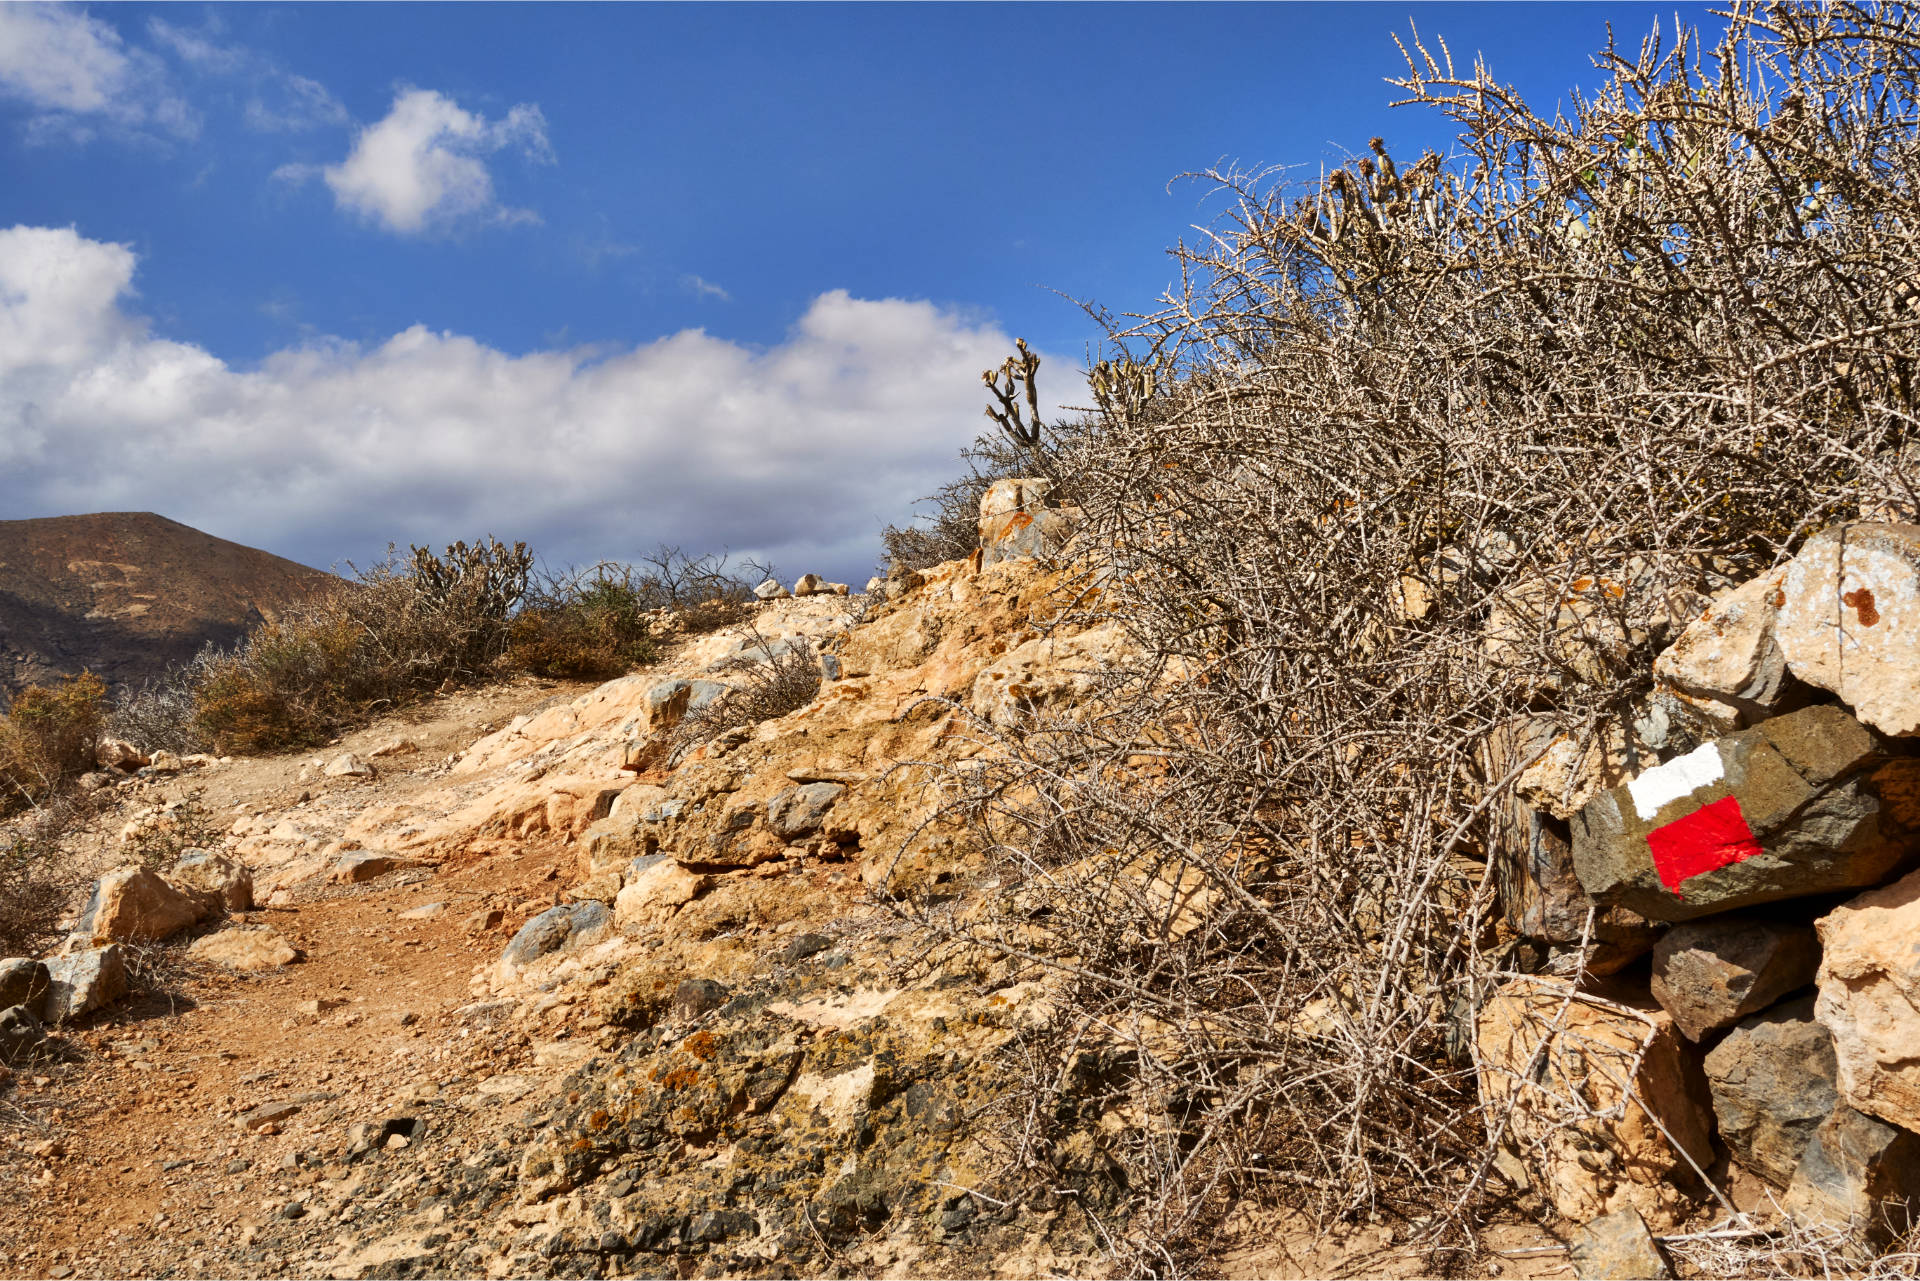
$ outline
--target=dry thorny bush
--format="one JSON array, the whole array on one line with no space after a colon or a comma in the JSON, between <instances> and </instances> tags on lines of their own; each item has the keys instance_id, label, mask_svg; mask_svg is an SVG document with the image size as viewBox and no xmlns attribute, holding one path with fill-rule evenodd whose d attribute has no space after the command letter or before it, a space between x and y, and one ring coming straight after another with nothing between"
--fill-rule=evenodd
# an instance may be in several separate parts
<instances>
[{"instance_id":1,"label":"dry thorny bush","mask_svg":"<svg viewBox=\"0 0 1920 1281\"><path fill-rule=\"evenodd\" d=\"M688 711L669 734L668 761L676 764L697 748L731 732L743 731L806 706L817 696L822 679L820 659L807 637L767 638L751 620L744 629L746 642L741 650L719 670L729 679L730 689L706 704Z\"/></svg>"},{"instance_id":2,"label":"dry thorny bush","mask_svg":"<svg viewBox=\"0 0 1920 1281\"><path fill-rule=\"evenodd\" d=\"M1493 942L1499 865L1516 853L1506 812L1525 753L1489 751L1494 731L1534 716L1582 740L1646 714L1652 659L1713 591L1781 562L1812 532L1882 501L1910 507L1920 219L1920 17L1900 6L1734 11L1718 45L1694 32L1599 54L1605 84L1553 119L1534 114L1484 66L1458 69L1443 46L1409 41L1404 101L1442 112L1459 128L1455 153L1399 164L1379 141L1340 170L1298 185L1273 172L1208 172L1226 212L1175 255L1182 277L1157 313L1107 321L1115 357L1096 372L1151 395L1103 396L1059 459L1086 514L1082 620L1115 620L1139 648L1091 711L1031 721L950 782L1002 885L994 910L966 922L919 903L928 927L1055 971L1069 984L1059 1042L1097 1036L1130 1058L1132 1125L1111 1141L1136 1197L1116 1236L1136 1267L1179 1267L1236 1197L1281 1186L1308 1192L1324 1213L1395 1212L1422 1219L1434 1248L1470 1248L1473 1225L1497 1192L1485 1155L1506 1119L1481 1103L1471 1032L1472 1001L1509 973Z\"/></svg>"}]
</instances>

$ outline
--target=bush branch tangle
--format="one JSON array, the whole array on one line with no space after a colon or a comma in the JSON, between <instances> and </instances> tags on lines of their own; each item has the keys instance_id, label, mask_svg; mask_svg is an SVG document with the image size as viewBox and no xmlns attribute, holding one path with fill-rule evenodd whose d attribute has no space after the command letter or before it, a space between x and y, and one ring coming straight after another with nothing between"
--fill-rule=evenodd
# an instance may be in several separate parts
<instances>
[{"instance_id":1,"label":"bush branch tangle","mask_svg":"<svg viewBox=\"0 0 1920 1281\"><path fill-rule=\"evenodd\" d=\"M1344 167L1302 184L1273 171L1200 174L1227 202L1220 220L1173 254L1180 276L1159 310L1113 323L1091 415L1061 446L1085 518L1090 614L1122 625L1138 651L1088 711L1034 719L949 779L951 820L970 822L1000 884L993 909L964 923L932 902L909 905L929 928L1057 973L1069 986L1057 1044L1084 1044L1088 1028L1128 1062L1139 1124L1110 1139L1139 1200L1123 1235L1138 1267L1177 1267L1236 1195L1279 1187L1308 1190L1328 1214L1385 1209L1427 1218L1431 1241L1466 1247L1498 1117L1483 1114L1473 1059L1473 1004L1509 971L1495 931L1497 869L1514 850L1508 794L1525 756L1511 746L1527 717L1586 742L1647 715L1651 659L1714 591L1779 563L1811 532L1844 517L1915 509L1914 380L1920 349L1920 18L1905 6L1737 7L1717 45L1691 30L1598 54L1602 87L1548 119L1481 65L1459 68L1442 43L1407 39L1403 102L1444 114L1458 130L1454 154L1401 160L1379 139ZM1036 1085L1056 1090L1071 1064L1052 1062Z\"/></svg>"}]
</instances>

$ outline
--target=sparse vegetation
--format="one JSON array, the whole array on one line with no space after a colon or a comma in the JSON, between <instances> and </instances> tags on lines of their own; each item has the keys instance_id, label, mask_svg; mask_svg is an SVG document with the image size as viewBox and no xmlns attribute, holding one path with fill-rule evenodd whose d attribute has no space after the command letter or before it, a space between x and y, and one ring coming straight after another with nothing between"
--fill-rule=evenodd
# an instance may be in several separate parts
<instances>
[{"instance_id":1,"label":"sparse vegetation","mask_svg":"<svg viewBox=\"0 0 1920 1281\"><path fill-rule=\"evenodd\" d=\"M677 762L696 748L732 731L746 729L805 707L817 697L822 678L819 656L805 637L769 639L750 626L750 644L723 669L735 682L731 690L706 706L689 712L670 734L669 761Z\"/></svg>"},{"instance_id":2,"label":"sparse vegetation","mask_svg":"<svg viewBox=\"0 0 1920 1281\"><path fill-rule=\"evenodd\" d=\"M94 754L104 724L105 684L89 673L81 673L50 687L30 687L16 695L0 724L0 815L47 803L71 779L93 767Z\"/></svg>"}]
</instances>

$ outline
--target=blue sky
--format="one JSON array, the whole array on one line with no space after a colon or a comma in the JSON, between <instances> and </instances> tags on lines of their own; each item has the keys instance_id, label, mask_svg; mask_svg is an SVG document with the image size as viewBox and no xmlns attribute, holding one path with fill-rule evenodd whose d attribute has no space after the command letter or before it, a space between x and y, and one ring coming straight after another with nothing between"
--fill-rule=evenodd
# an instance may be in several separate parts
<instances>
[{"instance_id":1,"label":"blue sky","mask_svg":"<svg viewBox=\"0 0 1920 1281\"><path fill-rule=\"evenodd\" d=\"M1382 133L1398 153L1448 145L1444 119L1389 105L1397 31L1444 37L1464 66L1477 53L1539 106L1600 79L1589 63L1610 21L1629 44L1675 11L1660 5L635 5L69 6L0 4L0 518L144 508L324 567L399 542L524 536L554 562L629 557L661 541L773 558L789 576L809 570L863 581L877 552L877 531L948 474L952 454L984 422L977 374L1022 335L1048 355L1042 387L1072 401L1071 370L1098 333L1064 293L1125 312L1148 309L1172 277L1164 249L1217 211L1200 185L1168 181L1221 160L1320 168Z\"/></svg>"}]
</instances>

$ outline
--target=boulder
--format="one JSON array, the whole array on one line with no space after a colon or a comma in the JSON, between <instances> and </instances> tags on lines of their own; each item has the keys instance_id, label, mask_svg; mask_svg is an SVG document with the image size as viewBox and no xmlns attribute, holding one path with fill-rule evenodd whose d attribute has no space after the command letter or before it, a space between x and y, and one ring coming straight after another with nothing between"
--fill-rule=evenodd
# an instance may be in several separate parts
<instances>
[{"instance_id":1,"label":"boulder","mask_svg":"<svg viewBox=\"0 0 1920 1281\"><path fill-rule=\"evenodd\" d=\"M17 1004L0 1008L0 1064L15 1064L30 1055L46 1038L45 1030L38 1016L27 1006Z\"/></svg>"},{"instance_id":2,"label":"boulder","mask_svg":"<svg viewBox=\"0 0 1920 1281\"><path fill-rule=\"evenodd\" d=\"M1920 1208L1920 1136L1842 1105L1813 1131L1781 1207L1797 1222L1812 1228L1844 1229L1876 1249L1883 1248L1910 1230L1914 1208Z\"/></svg>"},{"instance_id":3,"label":"boulder","mask_svg":"<svg viewBox=\"0 0 1920 1281\"><path fill-rule=\"evenodd\" d=\"M374 778L376 774L375 768L352 753L345 753L335 758L324 767L324 774L329 777L368 780Z\"/></svg>"},{"instance_id":4,"label":"boulder","mask_svg":"<svg viewBox=\"0 0 1920 1281\"><path fill-rule=\"evenodd\" d=\"M726 1003L732 993L727 986L715 980L690 978L682 981L677 987L670 1004L671 1015L676 1021L690 1022Z\"/></svg>"},{"instance_id":5,"label":"boulder","mask_svg":"<svg viewBox=\"0 0 1920 1281\"><path fill-rule=\"evenodd\" d=\"M205 918L213 908L208 896L183 891L150 869L134 864L116 869L97 880L71 937L84 944L95 945L118 941L160 941Z\"/></svg>"},{"instance_id":6,"label":"boulder","mask_svg":"<svg viewBox=\"0 0 1920 1281\"><path fill-rule=\"evenodd\" d=\"M689 871L674 860L662 855L633 860L624 885L614 899L615 919L621 927L657 924L670 918L682 907L706 891L714 883L710 876Z\"/></svg>"},{"instance_id":7,"label":"boulder","mask_svg":"<svg viewBox=\"0 0 1920 1281\"><path fill-rule=\"evenodd\" d=\"M809 573L800 577L795 583L791 591L793 597L807 597L822 593L825 589L825 581L815 574Z\"/></svg>"},{"instance_id":8,"label":"boulder","mask_svg":"<svg viewBox=\"0 0 1920 1281\"><path fill-rule=\"evenodd\" d=\"M230 969L249 972L281 967L301 959L301 953L276 931L264 928L250 929L237 928L224 930L198 939L187 949L190 957L203 962L221 965Z\"/></svg>"},{"instance_id":9,"label":"boulder","mask_svg":"<svg viewBox=\"0 0 1920 1281\"><path fill-rule=\"evenodd\" d=\"M1856 897L1815 923L1822 947L1816 1015L1833 1035L1840 1093L1851 1106L1909 1130L1920 1130L1920 871L1887 886Z\"/></svg>"},{"instance_id":10,"label":"boulder","mask_svg":"<svg viewBox=\"0 0 1920 1281\"><path fill-rule=\"evenodd\" d=\"M1814 1019L1814 999L1808 995L1742 1021L1705 1058L1705 1069L1720 1136L1742 1165L1778 1186L1788 1186L1815 1131L1832 1113L1838 1102L1835 1060L1830 1033Z\"/></svg>"},{"instance_id":11,"label":"boulder","mask_svg":"<svg viewBox=\"0 0 1920 1281\"><path fill-rule=\"evenodd\" d=\"M46 1021L55 1023L68 1021L103 1007L125 995L129 986L124 949L115 943L54 958L47 962L50 984L46 1002Z\"/></svg>"},{"instance_id":12,"label":"boulder","mask_svg":"<svg viewBox=\"0 0 1920 1281\"><path fill-rule=\"evenodd\" d=\"M1653 947L1651 991L1689 1040L1698 1041L1709 1032L1725 1028L1813 982L1821 954L1812 926L1757 918L1740 914L1729 914L1674 926Z\"/></svg>"},{"instance_id":13,"label":"boulder","mask_svg":"<svg viewBox=\"0 0 1920 1281\"><path fill-rule=\"evenodd\" d=\"M1782 566L1759 576L1717 600L1654 662L1654 674L1686 697L1722 704L1729 712L1723 719L1750 726L1774 712L1788 693L1788 663L1775 633L1780 606L1784 603L1787 567Z\"/></svg>"},{"instance_id":14,"label":"boulder","mask_svg":"<svg viewBox=\"0 0 1920 1281\"><path fill-rule=\"evenodd\" d=\"M1594 999L1564 983L1518 979L1492 993L1476 1019L1481 1098L1507 1120L1499 1168L1518 1184L1534 1186L1562 1216L1583 1222L1629 1207L1662 1224L1673 1222L1691 1204L1696 1168L1705 1169L1713 1159L1705 1086L1671 1017L1657 1007L1639 1008Z\"/></svg>"},{"instance_id":15,"label":"boulder","mask_svg":"<svg viewBox=\"0 0 1920 1281\"><path fill-rule=\"evenodd\" d=\"M820 830L836 800L846 791L845 786L837 783L821 782L792 787L777 794L768 801L768 824L776 835L790 843Z\"/></svg>"},{"instance_id":16,"label":"boulder","mask_svg":"<svg viewBox=\"0 0 1920 1281\"><path fill-rule=\"evenodd\" d=\"M776 580L769 577L756 586L752 591L755 597L763 601L768 601L788 598L791 594Z\"/></svg>"},{"instance_id":17,"label":"boulder","mask_svg":"<svg viewBox=\"0 0 1920 1281\"><path fill-rule=\"evenodd\" d=\"M1638 1211L1628 1207L1596 1219L1576 1230L1569 1247L1569 1257L1579 1281L1671 1281L1673 1274L1667 1260Z\"/></svg>"},{"instance_id":18,"label":"boulder","mask_svg":"<svg viewBox=\"0 0 1920 1281\"><path fill-rule=\"evenodd\" d=\"M188 849L166 873L166 879L178 887L212 896L220 908L228 912L248 911L253 905L253 886L251 874L245 864L236 859L213 851Z\"/></svg>"},{"instance_id":19,"label":"boulder","mask_svg":"<svg viewBox=\"0 0 1920 1281\"><path fill-rule=\"evenodd\" d=\"M1835 693L1869 725L1892 736L1920 733L1920 684L1913 675L1920 667L1920 525L1859 523L1838 525L1812 537L1787 568L1776 631L1789 671L1804 682Z\"/></svg>"},{"instance_id":20,"label":"boulder","mask_svg":"<svg viewBox=\"0 0 1920 1281\"><path fill-rule=\"evenodd\" d=\"M50 988L50 980L47 968L42 962L27 958L0 959L0 1009L22 1006L36 1017L44 1015L44 1004Z\"/></svg>"},{"instance_id":21,"label":"boulder","mask_svg":"<svg viewBox=\"0 0 1920 1281\"><path fill-rule=\"evenodd\" d=\"M1916 847L1915 779L1920 763L1910 758L1888 759L1885 742L1838 707L1824 704L1770 719L1756 727L1709 742L1589 801L1572 822L1575 866L1584 889L1602 904L1619 904L1653 920L1679 921L1761 903L1878 884Z\"/></svg>"},{"instance_id":22,"label":"boulder","mask_svg":"<svg viewBox=\"0 0 1920 1281\"><path fill-rule=\"evenodd\" d=\"M596 900L572 904L558 905L530 919L510 940L499 959L498 970L502 978L510 979L542 957L564 950L576 950L598 941L613 927L614 917L605 904Z\"/></svg>"}]
</instances>

